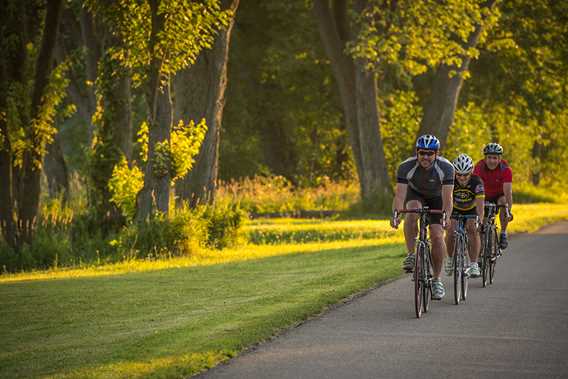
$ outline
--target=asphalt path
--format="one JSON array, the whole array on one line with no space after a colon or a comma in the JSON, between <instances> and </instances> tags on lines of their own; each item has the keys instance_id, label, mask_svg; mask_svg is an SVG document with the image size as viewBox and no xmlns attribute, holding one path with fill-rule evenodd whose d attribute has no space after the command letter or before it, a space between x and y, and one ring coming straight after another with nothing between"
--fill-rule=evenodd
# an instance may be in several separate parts
<instances>
[{"instance_id":1,"label":"asphalt path","mask_svg":"<svg viewBox=\"0 0 568 379\"><path fill-rule=\"evenodd\" d=\"M409 275L374 290L343 306L338 307L285 333L281 336L203 374L201 378L431 378L568 378L568 221L542 228L538 233L517 235L510 238L510 246L498 263L495 283L488 288L482 288L480 279L471 279L467 302L454 306L451 278L445 277L446 297L441 301L434 301L430 311L420 319L415 318L413 303L413 288Z\"/></svg>"}]
</instances>

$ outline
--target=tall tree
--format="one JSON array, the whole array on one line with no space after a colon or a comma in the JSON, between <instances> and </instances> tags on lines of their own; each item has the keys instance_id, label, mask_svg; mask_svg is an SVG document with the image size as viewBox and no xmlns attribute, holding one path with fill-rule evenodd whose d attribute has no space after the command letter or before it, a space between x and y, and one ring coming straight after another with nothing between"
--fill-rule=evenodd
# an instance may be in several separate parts
<instances>
[{"instance_id":1,"label":"tall tree","mask_svg":"<svg viewBox=\"0 0 568 379\"><path fill-rule=\"evenodd\" d=\"M496 0L488 0L481 10L481 18L465 42L462 43L462 47L465 53L461 55L454 65L442 63L436 68L427 104L424 108L424 115L422 119L418 135L429 134L435 135L440 139L442 146L445 146L449 131L454 119L455 113L463 83L465 79L469 74L469 68L471 60L479 55L478 45L490 27L494 25L499 15L496 6Z\"/></svg>"},{"instance_id":2,"label":"tall tree","mask_svg":"<svg viewBox=\"0 0 568 379\"><path fill-rule=\"evenodd\" d=\"M62 99L62 93L66 84L61 71L53 71L55 45L63 4L63 0L50 0L37 7L29 7L23 2L6 0L2 5L2 34L1 39L3 55L0 61L1 82L0 107L0 124L1 138L0 168L3 180L0 185L0 225L6 241L16 249L20 249L23 243L31 242L38 212L43 158L46 152L46 145L54 135L53 121L56 108Z\"/></svg>"},{"instance_id":3,"label":"tall tree","mask_svg":"<svg viewBox=\"0 0 568 379\"><path fill-rule=\"evenodd\" d=\"M103 1L92 0L89 4L94 11L102 13L109 27L121 42L121 47L114 52L125 67L132 69L135 84L143 86L148 110L148 157L144 173L144 186L138 195L136 219L140 221L146 220L158 212L167 214L169 210L171 184L174 178L175 167L172 150L173 106L171 92L171 82L176 72L194 63L201 50L211 47L216 33L222 26L228 23L230 12L221 11L219 0L207 0L203 2L195 2L184 0L148 0L144 2L121 1L110 4Z\"/></svg>"},{"instance_id":4,"label":"tall tree","mask_svg":"<svg viewBox=\"0 0 568 379\"><path fill-rule=\"evenodd\" d=\"M208 130L193 168L186 177L178 182L176 194L183 200L189 200L191 207L201 203L213 203L218 178L219 164L219 152L223 114L225 102L225 92L227 85L227 68L230 44L235 15L239 4L239 0L222 0L222 6L224 10L230 10L233 15L227 27L220 31L211 50L206 50L202 52L194 65L187 69L180 71L175 78L175 89L176 101L175 118L187 121L191 119L198 120L205 118Z\"/></svg>"},{"instance_id":5,"label":"tall tree","mask_svg":"<svg viewBox=\"0 0 568 379\"><path fill-rule=\"evenodd\" d=\"M344 119L357 169L361 188L361 193L363 200L369 202L381 200L386 204L391 192L381 137L379 131L379 115L377 107L377 78L375 73L366 69L367 60L363 58L354 59L347 52L347 45L359 31L360 25L349 19L347 1L343 0L332 1L331 7L328 0L314 0L314 11L319 24L320 34L326 51L330 59L336 81L338 85L344 115ZM359 15L368 5L366 1L357 1L355 10Z\"/></svg>"}]
</instances>

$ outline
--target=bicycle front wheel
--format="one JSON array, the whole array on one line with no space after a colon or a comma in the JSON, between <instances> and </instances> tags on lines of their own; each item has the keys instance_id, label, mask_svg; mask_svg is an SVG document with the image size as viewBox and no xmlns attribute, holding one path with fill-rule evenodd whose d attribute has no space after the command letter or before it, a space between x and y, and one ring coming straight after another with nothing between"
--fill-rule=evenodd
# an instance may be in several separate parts
<instances>
[{"instance_id":1,"label":"bicycle front wheel","mask_svg":"<svg viewBox=\"0 0 568 379\"><path fill-rule=\"evenodd\" d=\"M482 277L482 286L485 287L487 286L489 277L489 271L491 252L491 230L486 230L484 237L483 246L483 250L481 255L481 259L482 267L481 265Z\"/></svg>"},{"instance_id":2,"label":"bicycle front wheel","mask_svg":"<svg viewBox=\"0 0 568 379\"><path fill-rule=\"evenodd\" d=\"M423 280L423 267L421 249L418 249L415 255L415 266L413 275L414 285L414 298L416 318L420 318L422 313L422 301L423 295L422 293L424 289Z\"/></svg>"},{"instance_id":3,"label":"bicycle front wheel","mask_svg":"<svg viewBox=\"0 0 568 379\"><path fill-rule=\"evenodd\" d=\"M469 241L466 234L463 242L463 246L461 260L462 273L461 276L461 301L465 301L467 297L468 288L469 276L466 272L467 268L468 256Z\"/></svg>"},{"instance_id":4,"label":"bicycle front wheel","mask_svg":"<svg viewBox=\"0 0 568 379\"><path fill-rule=\"evenodd\" d=\"M429 247L424 247L422 251L423 272L422 276L423 278L423 288L422 292L423 298L423 312L425 313L429 311L431 302L432 290L431 283L432 279L431 268L431 257Z\"/></svg>"},{"instance_id":5,"label":"bicycle front wheel","mask_svg":"<svg viewBox=\"0 0 568 379\"><path fill-rule=\"evenodd\" d=\"M492 242L491 257L489 267L489 284L493 284L495 276L495 269L497 261L497 250L498 248L497 233L493 234Z\"/></svg>"},{"instance_id":6,"label":"bicycle front wheel","mask_svg":"<svg viewBox=\"0 0 568 379\"><path fill-rule=\"evenodd\" d=\"M459 255L460 253L460 239L456 238L454 246L454 250L452 259L453 261L453 273L454 295L454 301L455 305L458 305L461 299L461 287L460 289L461 281L461 271Z\"/></svg>"}]
</instances>

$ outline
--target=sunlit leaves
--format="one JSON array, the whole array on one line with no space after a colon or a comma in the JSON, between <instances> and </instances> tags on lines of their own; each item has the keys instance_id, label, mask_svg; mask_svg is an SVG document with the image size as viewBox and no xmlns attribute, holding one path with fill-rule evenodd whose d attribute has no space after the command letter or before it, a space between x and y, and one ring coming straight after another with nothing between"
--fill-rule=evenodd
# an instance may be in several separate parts
<instances>
[{"instance_id":1,"label":"sunlit leaves","mask_svg":"<svg viewBox=\"0 0 568 379\"><path fill-rule=\"evenodd\" d=\"M498 17L498 12L486 7L487 2L480 0L472 1L450 0L443 1L431 0L418 1L406 0L371 0L359 19L361 30L354 44L351 45L351 53L357 58L365 59L370 69L380 70L386 64L399 66L410 75L418 75L439 64L460 67L464 57L475 57L480 53L474 48L466 48L466 43L478 25L489 25L495 23ZM485 39L485 33L482 33L481 40Z\"/></svg>"},{"instance_id":2,"label":"sunlit leaves","mask_svg":"<svg viewBox=\"0 0 568 379\"><path fill-rule=\"evenodd\" d=\"M154 44L150 44L152 23L149 1L121 0L110 2L99 0L88 0L87 5L94 12L102 15L113 33L121 40L122 44L112 50L111 55L126 67L132 70L134 82L137 86L147 79L148 71L153 58L161 61L160 72L160 77L165 78L194 63L201 51L212 46L217 31L226 26L232 16L232 11L222 11L219 0L192 1L188 0L165 0L159 1L158 14L164 18L163 30L157 30L156 40Z\"/></svg>"}]
</instances>

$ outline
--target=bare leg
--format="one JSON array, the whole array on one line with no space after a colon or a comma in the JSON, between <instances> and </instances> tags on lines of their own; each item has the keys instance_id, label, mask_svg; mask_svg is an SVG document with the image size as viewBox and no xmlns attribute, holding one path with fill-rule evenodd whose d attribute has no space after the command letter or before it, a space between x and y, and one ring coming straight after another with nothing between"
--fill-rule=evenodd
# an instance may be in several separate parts
<instances>
[{"instance_id":1,"label":"bare leg","mask_svg":"<svg viewBox=\"0 0 568 379\"><path fill-rule=\"evenodd\" d=\"M468 235L469 241L469 252L470 262L477 262L479 256L481 243L480 236L475 225L475 221L474 219L467 220L466 229Z\"/></svg>"},{"instance_id":2,"label":"bare leg","mask_svg":"<svg viewBox=\"0 0 568 379\"><path fill-rule=\"evenodd\" d=\"M502 232L506 232L508 224L509 221L505 212L501 210L499 213L500 223ZM501 196L498 200L498 205L505 205L507 204L504 196Z\"/></svg>"},{"instance_id":3,"label":"bare leg","mask_svg":"<svg viewBox=\"0 0 568 379\"><path fill-rule=\"evenodd\" d=\"M434 279L440 279L441 273L444 257L446 256L446 245L444 239L444 234L442 226L439 224L430 224L430 235L432 243L433 272Z\"/></svg>"}]
</instances>

